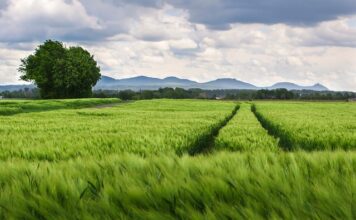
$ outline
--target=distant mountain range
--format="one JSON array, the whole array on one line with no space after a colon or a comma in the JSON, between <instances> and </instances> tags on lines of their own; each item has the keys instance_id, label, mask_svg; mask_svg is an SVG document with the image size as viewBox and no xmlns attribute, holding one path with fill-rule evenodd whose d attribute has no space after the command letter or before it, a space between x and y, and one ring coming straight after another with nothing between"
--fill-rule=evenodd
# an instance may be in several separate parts
<instances>
[{"instance_id":1,"label":"distant mountain range","mask_svg":"<svg viewBox=\"0 0 356 220\"><path fill-rule=\"evenodd\" d=\"M97 84L94 89L112 89L123 90L127 89L138 90L153 90L165 87L177 87L186 89L193 88L199 88L207 90L224 89L244 89L248 90L269 89L273 89L284 88L290 90L307 90L322 91L329 90L328 88L318 83L314 85L310 86L301 86L293 83L287 82L283 82L277 83L269 87L258 87L252 84L241 81L231 78L222 78L207 82L203 83L199 83L195 81L173 77L168 77L163 79L141 76L123 79L116 79L106 76L102 76L101 80Z\"/></svg>"},{"instance_id":2,"label":"distant mountain range","mask_svg":"<svg viewBox=\"0 0 356 220\"><path fill-rule=\"evenodd\" d=\"M15 91L27 88L31 89L36 87L35 86L30 84L31 85L0 85L0 92L7 91Z\"/></svg>"},{"instance_id":3,"label":"distant mountain range","mask_svg":"<svg viewBox=\"0 0 356 220\"><path fill-rule=\"evenodd\" d=\"M165 87L177 87L187 89L194 88L198 88L207 90L224 89L244 89L248 90L269 89L273 89L284 88L290 90L305 90L324 91L329 89L318 83L314 85L310 86L301 86L293 83L287 82L283 82L277 83L269 87L258 87L252 84L241 81L231 78L222 78L207 82L203 83L199 83L195 81L173 77L168 77L163 79L143 76L141 76L123 79L116 79L106 76L102 76L102 77L94 88L96 90L102 89L105 90L124 90L128 89L135 90L154 90ZM0 91L13 91L26 88L34 88L34 85L0 85Z\"/></svg>"}]
</instances>

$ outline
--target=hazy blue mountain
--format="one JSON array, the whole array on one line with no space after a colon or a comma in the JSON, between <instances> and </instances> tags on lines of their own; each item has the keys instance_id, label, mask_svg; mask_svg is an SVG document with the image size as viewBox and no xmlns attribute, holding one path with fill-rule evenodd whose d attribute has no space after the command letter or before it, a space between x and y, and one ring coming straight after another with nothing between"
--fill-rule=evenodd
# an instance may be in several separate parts
<instances>
[{"instance_id":1,"label":"hazy blue mountain","mask_svg":"<svg viewBox=\"0 0 356 220\"><path fill-rule=\"evenodd\" d=\"M178 87L187 89L191 88L212 89L257 89L259 88L251 84L234 79L230 78L225 78L219 79L204 83L199 83L191 80L174 77L168 77L163 79L147 77L143 76L138 76L138 77L116 80L110 77L104 77L100 80L95 88L98 89L120 89L118 90L129 89L137 90L144 89L156 89L164 87Z\"/></svg>"},{"instance_id":2,"label":"hazy blue mountain","mask_svg":"<svg viewBox=\"0 0 356 220\"><path fill-rule=\"evenodd\" d=\"M314 85L310 86L301 86L293 83L287 82L280 82L275 84L270 87L267 88L269 89L273 89L284 88L290 90L309 90L320 91L324 91L329 90L328 88L318 83Z\"/></svg>"},{"instance_id":3,"label":"hazy blue mountain","mask_svg":"<svg viewBox=\"0 0 356 220\"><path fill-rule=\"evenodd\" d=\"M169 77L162 79L150 77L143 76L139 76L130 78L120 79L115 79L110 77L102 76L102 78L95 87L95 89L116 89L120 90L129 89L135 90L146 89L152 89L150 90L158 89L164 87L171 87L192 88L196 88L197 82L185 79L181 79L176 77Z\"/></svg>"},{"instance_id":4,"label":"hazy blue mountain","mask_svg":"<svg viewBox=\"0 0 356 220\"><path fill-rule=\"evenodd\" d=\"M118 80L117 80L116 84L121 85L133 85L137 86L150 85L157 85L161 83L162 81L162 79L150 77L144 76L138 76L136 77L129 78Z\"/></svg>"},{"instance_id":5,"label":"hazy blue mountain","mask_svg":"<svg viewBox=\"0 0 356 220\"><path fill-rule=\"evenodd\" d=\"M0 85L0 92L9 91L15 91L27 88L31 89L36 87L33 85Z\"/></svg>"},{"instance_id":6,"label":"hazy blue mountain","mask_svg":"<svg viewBox=\"0 0 356 220\"><path fill-rule=\"evenodd\" d=\"M99 85L99 83L104 84L106 84L115 83L117 80L111 77L106 76L102 76L98 83Z\"/></svg>"},{"instance_id":7,"label":"hazy blue mountain","mask_svg":"<svg viewBox=\"0 0 356 220\"><path fill-rule=\"evenodd\" d=\"M251 84L234 79L230 78L221 78L223 79L218 79L208 82L199 84L199 88L210 89L249 89L254 90L259 88Z\"/></svg>"},{"instance_id":8,"label":"hazy blue mountain","mask_svg":"<svg viewBox=\"0 0 356 220\"><path fill-rule=\"evenodd\" d=\"M123 90L127 89L138 90L142 90L146 89L153 90L165 87L178 87L187 89L192 88L199 88L208 90L217 89L242 89L255 90L262 89L262 87L258 87L252 84L241 81L231 78L223 78L203 83L199 83L191 80L174 77L169 77L162 79L150 77L142 76L135 77L123 79L115 79L104 75L95 88L96 89L114 89ZM327 90L329 89L320 84L316 84L312 86L300 86L296 84L287 82L281 82L273 85L264 89L270 89L285 88L289 90L311 90L320 91Z\"/></svg>"},{"instance_id":9,"label":"hazy blue mountain","mask_svg":"<svg viewBox=\"0 0 356 220\"><path fill-rule=\"evenodd\" d=\"M191 80L178 78L176 77L167 77L162 80L166 83L179 84L187 85L190 84L197 84L197 82Z\"/></svg>"},{"instance_id":10,"label":"hazy blue mountain","mask_svg":"<svg viewBox=\"0 0 356 220\"><path fill-rule=\"evenodd\" d=\"M96 90L100 89L113 90L123 90L127 89L136 90L155 90L160 88L169 87L178 87L186 89L193 88L199 88L208 90L219 89L243 89L254 90L263 89L262 87L258 87L249 83L248 83L231 78L223 78L203 83L199 83L191 80L174 77L169 77L162 79L144 76L140 76L129 78L121 79L117 79L110 77L106 76L102 76L98 83L94 88ZM316 84L311 86L300 86L296 84L287 82L281 82L277 83L270 87L264 87L264 89L270 89L285 88L289 90L309 90L322 91L329 89L320 84ZM7 85L1 86L0 84L0 92L6 90L11 91L18 90L26 88L34 88L34 85Z\"/></svg>"}]
</instances>

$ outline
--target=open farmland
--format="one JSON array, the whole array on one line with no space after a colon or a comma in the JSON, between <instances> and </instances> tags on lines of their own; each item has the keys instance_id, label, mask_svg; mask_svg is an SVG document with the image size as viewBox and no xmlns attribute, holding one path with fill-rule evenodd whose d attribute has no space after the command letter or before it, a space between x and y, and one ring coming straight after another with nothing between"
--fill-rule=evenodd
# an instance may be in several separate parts
<instances>
[{"instance_id":1,"label":"open farmland","mask_svg":"<svg viewBox=\"0 0 356 220\"><path fill-rule=\"evenodd\" d=\"M269 102L241 103L218 101L190 100L148 100L128 103L123 103L105 108L84 108L78 107L50 109L38 107L36 111L0 116L0 219L354 219L356 215L356 178L355 127L355 103L315 103ZM322 135L321 131L328 132L321 143L317 134ZM302 120L309 134L303 133L302 126ZM341 144L337 146L334 141L336 137ZM282 136L288 132L296 136ZM116 103L117 101L103 100L103 102Z\"/></svg>"},{"instance_id":2,"label":"open farmland","mask_svg":"<svg viewBox=\"0 0 356 220\"><path fill-rule=\"evenodd\" d=\"M58 160L88 156L102 157L108 154L127 152L143 155L164 153L171 152L181 154L185 152L198 151L208 140L212 132L220 127L231 114L237 104L232 102L188 101L159 100L161 101L141 101L115 106L111 108L97 108L74 110L67 110L47 111L0 117L1 130L0 135L0 158L4 160L11 158L23 158L29 160Z\"/></svg>"}]
</instances>

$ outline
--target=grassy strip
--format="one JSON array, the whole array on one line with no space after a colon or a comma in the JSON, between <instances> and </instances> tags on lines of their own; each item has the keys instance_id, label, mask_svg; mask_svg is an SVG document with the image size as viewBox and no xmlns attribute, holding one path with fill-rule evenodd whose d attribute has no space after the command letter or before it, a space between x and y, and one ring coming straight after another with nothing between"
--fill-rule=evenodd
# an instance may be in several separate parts
<instances>
[{"instance_id":1,"label":"grassy strip","mask_svg":"<svg viewBox=\"0 0 356 220\"><path fill-rule=\"evenodd\" d=\"M289 137L290 135L287 133L277 125L273 123L268 120L261 114L256 110L256 106L254 103L251 107L251 109L255 116L258 120L264 129L266 129L270 135L271 135L276 139L278 140L278 143L280 147L284 150L288 151L292 150L292 143Z\"/></svg>"},{"instance_id":2,"label":"grassy strip","mask_svg":"<svg viewBox=\"0 0 356 220\"><path fill-rule=\"evenodd\" d=\"M264 129L251 111L251 105L245 103L240 106L240 109L235 117L230 121L228 125L221 130L218 137L215 141L215 149L218 150L245 151L261 150L272 151L278 151L278 141L268 134L266 130Z\"/></svg>"},{"instance_id":3,"label":"grassy strip","mask_svg":"<svg viewBox=\"0 0 356 220\"><path fill-rule=\"evenodd\" d=\"M52 100L8 100L0 101L0 115L12 115L20 113L39 112L44 111L64 109L74 109L90 107L94 106L107 104L118 103L122 100L118 99L112 98L103 99L92 98L88 99L74 99Z\"/></svg>"},{"instance_id":4,"label":"grassy strip","mask_svg":"<svg viewBox=\"0 0 356 220\"><path fill-rule=\"evenodd\" d=\"M1 101L0 104L0 116L7 116L16 114L24 112L22 111L24 110L20 107L7 107L1 106Z\"/></svg>"},{"instance_id":5,"label":"grassy strip","mask_svg":"<svg viewBox=\"0 0 356 220\"><path fill-rule=\"evenodd\" d=\"M261 123L271 134L280 139L280 145L286 150L296 150L300 149L309 151L316 150L334 150L338 149L349 150L356 150L356 105L352 103L320 103L286 102L282 103L270 102L261 102L253 105L253 111Z\"/></svg>"},{"instance_id":6,"label":"grassy strip","mask_svg":"<svg viewBox=\"0 0 356 220\"><path fill-rule=\"evenodd\" d=\"M196 155L196 154L209 152L210 150L214 149L215 140L219 133L221 129L223 129L236 114L240 106L236 105L234 109L232 111L230 115L229 115L223 120L212 126L210 130L209 130L203 134L194 142L190 148L189 153L191 155Z\"/></svg>"},{"instance_id":7,"label":"grassy strip","mask_svg":"<svg viewBox=\"0 0 356 220\"><path fill-rule=\"evenodd\" d=\"M234 153L230 152L207 156L187 157L180 158L173 155L143 158L126 154L107 157L100 161L88 158L60 163L31 163L19 160L0 163L0 219L7 219L354 219L356 199L354 195L356 191L356 154L352 152L276 153L261 152L245 153Z\"/></svg>"}]
</instances>

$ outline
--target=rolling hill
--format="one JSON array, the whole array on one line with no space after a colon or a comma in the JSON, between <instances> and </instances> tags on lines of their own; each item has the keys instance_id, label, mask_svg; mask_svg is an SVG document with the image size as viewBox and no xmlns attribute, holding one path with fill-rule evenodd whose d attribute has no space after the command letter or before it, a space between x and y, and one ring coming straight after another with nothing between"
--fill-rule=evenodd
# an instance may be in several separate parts
<instances>
[{"instance_id":1,"label":"rolling hill","mask_svg":"<svg viewBox=\"0 0 356 220\"><path fill-rule=\"evenodd\" d=\"M144 76L139 76L130 78L120 79L115 79L104 75L95 87L95 89L114 89L123 90L127 89L138 90L142 90L146 89L153 90L165 87L178 87L187 89L192 88L199 88L207 90L224 89L244 89L249 90L268 89L272 89L285 88L289 90L311 90L320 91L329 90L326 87L318 83L314 85L310 86L301 86L293 83L287 82L283 82L277 83L269 87L258 87L252 84L235 79L231 78L222 78L207 82L203 83L196 82L191 80L174 77L169 77L161 79Z\"/></svg>"},{"instance_id":2,"label":"rolling hill","mask_svg":"<svg viewBox=\"0 0 356 220\"><path fill-rule=\"evenodd\" d=\"M321 91L325 91L329 89L318 83L311 86L301 86L293 83L287 82L280 82L275 84L270 87L267 88L270 89L275 89L284 88L290 90L308 90Z\"/></svg>"},{"instance_id":3,"label":"rolling hill","mask_svg":"<svg viewBox=\"0 0 356 220\"><path fill-rule=\"evenodd\" d=\"M94 88L94 90L124 90L128 89L135 90L155 90L160 88L169 87L177 87L187 89L194 88L198 88L206 90L227 89L240 89L249 90L268 89L272 89L285 88L289 90L304 90L325 91L330 89L318 83L314 85L310 86L301 86L293 83L287 82L280 82L273 85L269 87L259 87L252 84L235 79L231 78L222 78L207 82L201 83L194 81L171 76L162 79L144 76L140 76L129 78L121 79L117 79L103 75L102 77ZM22 89L27 88L35 88L35 85L0 85L0 92L5 91L13 91Z\"/></svg>"}]
</instances>

